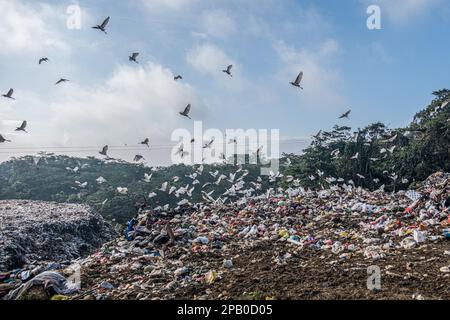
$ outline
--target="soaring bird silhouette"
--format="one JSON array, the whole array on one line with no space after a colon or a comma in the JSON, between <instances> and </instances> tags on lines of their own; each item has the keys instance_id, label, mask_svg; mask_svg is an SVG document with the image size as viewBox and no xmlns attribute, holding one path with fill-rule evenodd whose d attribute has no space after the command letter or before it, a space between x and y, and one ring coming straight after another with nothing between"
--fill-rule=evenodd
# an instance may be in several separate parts
<instances>
[{"instance_id":1,"label":"soaring bird silhouette","mask_svg":"<svg viewBox=\"0 0 450 320\"><path fill-rule=\"evenodd\" d=\"M179 112L179 114L188 118L191 119L191 116L190 118L189 113L191 108L191 104L188 104L184 110L183 112Z\"/></svg>"},{"instance_id":2,"label":"soaring bird silhouette","mask_svg":"<svg viewBox=\"0 0 450 320\"><path fill-rule=\"evenodd\" d=\"M303 90L302 86L301 88L301 83L303 76L303 72L304 71L300 72L296 79L294 80L296 81L290 82L290 84Z\"/></svg>"},{"instance_id":3,"label":"soaring bird silhouette","mask_svg":"<svg viewBox=\"0 0 450 320\"><path fill-rule=\"evenodd\" d=\"M56 82L55 85L57 85L64 82L68 82L70 80L62 78Z\"/></svg>"},{"instance_id":4,"label":"soaring bird silhouette","mask_svg":"<svg viewBox=\"0 0 450 320\"><path fill-rule=\"evenodd\" d=\"M39 65L43 63L41 62L47 62L50 60L46 57L42 57L44 58L40 58L39 61Z\"/></svg>"},{"instance_id":5,"label":"soaring bird silhouette","mask_svg":"<svg viewBox=\"0 0 450 320\"><path fill-rule=\"evenodd\" d=\"M108 145L105 145L99 153L99 154L103 155L107 157L108 155L107 156L108 148L109 148Z\"/></svg>"},{"instance_id":6,"label":"soaring bird silhouette","mask_svg":"<svg viewBox=\"0 0 450 320\"><path fill-rule=\"evenodd\" d=\"M145 158L141 155L135 155L134 159L132 159L136 162L139 162L141 160L145 160Z\"/></svg>"},{"instance_id":7,"label":"soaring bird silhouette","mask_svg":"<svg viewBox=\"0 0 450 320\"><path fill-rule=\"evenodd\" d=\"M348 111L342 114L339 118L340 119L347 118L348 120L349 116L350 112L351 114L351 110L348 110Z\"/></svg>"},{"instance_id":8,"label":"soaring bird silhouette","mask_svg":"<svg viewBox=\"0 0 450 320\"><path fill-rule=\"evenodd\" d=\"M214 141L214 139L215 141L214 136L211 140L203 145L203 149L210 148Z\"/></svg>"},{"instance_id":9,"label":"soaring bird silhouette","mask_svg":"<svg viewBox=\"0 0 450 320\"><path fill-rule=\"evenodd\" d=\"M149 138L146 138L144 141L140 142L140 144L145 145L147 145L148 149L149 147Z\"/></svg>"},{"instance_id":10,"label":"soaring bird silhouette","mask_svg":"<svg viewBox=\"0 0 450 320\"><path fill-rule=\"evenodd\" d=\"M5 139L0 133L0 143L9 142L11 142L11 140L9 140Z\"/></svg>"},{"instance_id":11,"label":"soaring bird silhouette","mask_svg":"<svg viewBox=\"0 0 450 320\"><path fill-rule=\"evenodd\" d=\"M102 24L92 27L93 29L97 29L105 33L106 34L107 34L106 30L106 26L107 26L110 20L110 19L109 15L102 23Z\"/></svg>"},{"instance_id":12,"label":"soaring bird silhouette","mask_svg":"<svg viewBox=\"0 0 450 320\"><path fill-rule=\"evenodd\" d=\"M16 128L15 131L23 131L27 133L26 129L25 131L27 125L27 121L24 120L21 125L21 126Z\"/></svg>"},{"instance_id":13,"label":"soaring bird silhouette","mask_svg":"<svg viewBox=\"0 0 450 320\"><path fill-rule=\"evenodd\" d=\"M231 70L233 66L234 65L229 65L226 70L222 70L222 72L226 73L230 76L232 77Z\"/></svg>"},{"instance_id":14,"label":"soaring bird silhouette","mask_svg":"<svg viewBox=\"0 0 450 320\"><path fill-rule=\"evenodd\" d=\"M130 57L129 55L129 61L132 62L138 63L137 58L139 55L139 53L138 52L134 52Z\"/></svg>"},{"instance_id":15,"label":"soaring bird silhouette","mask_svg":"<svg viewBox=\"0 0 450 320\"><path fill-rule=\"evenodd\" d=\"M177 80L182 80L183 79L181 75L178 75L174 77L175 82Z\"/></svg>"},{"instance_id":16,"label":"soaring bird silhouette","mask_svg":"<svg viewBox=\"0 0 450 320\"><path fill-rule=\"evenodd\" d=\"M15 91L11 88L7 93L2 95L3 97L15 100L16 99L12 97L12 96L14 92Z\"/></svg>"}]
</instances>

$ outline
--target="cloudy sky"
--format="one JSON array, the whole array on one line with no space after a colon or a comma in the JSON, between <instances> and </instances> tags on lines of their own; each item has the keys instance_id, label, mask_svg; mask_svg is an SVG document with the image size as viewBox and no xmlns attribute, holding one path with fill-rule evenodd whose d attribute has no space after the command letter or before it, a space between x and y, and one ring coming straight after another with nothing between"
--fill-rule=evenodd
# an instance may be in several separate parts
<instances>
[{"instance_id":1,"label":"cloudy sky","mask_svg":"<svg viewBox=\"0 0 450 320\"><path fill-rule=\"evenodd\" d=\"M203 122L203 128L234 129L280 129L282 151L300 152L311 135L323 128L328 129L338 122L356 128L381 120L392 127L406 125L415 113L430 101L432 91L449 86L449 58L450 2L443 0L349 0L344 1L292 0L137 0L54 1L0 0L0 90L2 94L14 87L16 100L0 99L0 133L13 142L0 145L0 161L10 157L45 150L65 151L72 155L96 155L96 150L107 144L118 148L110 154L131 160L136 152L143 154L151 164L168 164L172 132L178 128L193 129L193 122L177 115L188 103L192 104L192 117ZM381 9L381 30L367 30L367 6L377 4ZM107 16L111 16L107 35L91 28ZM81 7L80 28L67 28L74 20L72 4ZM300 70L304 71L303 91L289 86ZM154 148L146 151L131 149L148 136ZM29 122L29 134L18 134L13 131L23 119ZM351 120L338 121L337 116L351 107ZM128 56L133 52L140 52L139 64L129 63ZM232 78L221 72L229 63L234 65ZM61 76L72 81L58 86L53 85ZM42 65L37 64L39 57L48 57L51 61ZM182 74L183 80L175 83L172 76Z\"/></svg>"}]
</instances>

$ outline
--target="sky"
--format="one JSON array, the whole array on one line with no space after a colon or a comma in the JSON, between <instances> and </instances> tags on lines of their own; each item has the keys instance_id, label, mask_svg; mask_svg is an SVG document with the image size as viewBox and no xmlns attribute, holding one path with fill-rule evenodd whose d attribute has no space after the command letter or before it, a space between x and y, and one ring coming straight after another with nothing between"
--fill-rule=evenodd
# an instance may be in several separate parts
<instances>
[{"instance_id":1,"label":"sky","mask_svg":"<svg viewBox=\"0 0 450 320\"><path fill-rule=\"evenodd\" d=\"M449 58L450 2L443 0L353 0L337 1L315 0L136 0L55 1L0 0L0 92L4 94L13 87L15 100L1 98L0 103L0 134L13 142L0 144L0 161L38 151L53 151L79 156L96 155L103 145L113 146L109 155L131 161L136 153L142 154L150 165L171 164L171 135L176 129L183 128L193 131L193 121L178 115L189 102L192 106L191 118L201 121L204 129L279 129L281 151L299 153L319 129L330 129L336 124L348 125L354 129L379 121L394 127L408 125L415 113L431 102L433 91L449 87ZM379 5L382 29L369 31L366 22L369 16L366 9L371 5ZM106 35L90 27L101 23L107 16L111 16ZM304 72L301 90L290 85L300 71ZM13 131L23 120L28 120L28 134ZM148 150L136 145L146 137L150 138L152 148ZM128 62L128 56L133 52L140 52L139 64ZM349 120L337 120L338 116L349 109L353 110ZM233 65L233 78L221 72L229 64ZM70 82L55 86L55 81L66 77ZM37 63L40 57L49 57L49 62L41 65ZM74 16L73 5L80 7L80 16ZM73 28L74 17L79 17L79 28ZM183 75L183 81L174 81L173 76Z\"/></svg>"}]
</instances>

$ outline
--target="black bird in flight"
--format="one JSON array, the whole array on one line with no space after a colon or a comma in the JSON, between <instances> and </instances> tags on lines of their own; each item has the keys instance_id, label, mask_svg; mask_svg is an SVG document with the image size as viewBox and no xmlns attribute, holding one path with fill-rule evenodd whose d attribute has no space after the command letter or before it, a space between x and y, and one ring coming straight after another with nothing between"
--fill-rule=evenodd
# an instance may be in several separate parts
<instances>
[{"instance_id":1,"label":"black bird in flight","mask_svg":"<svg viewBox=\"0 0 450 320\"><path fill-rule=\"evenodd\" d=\"M21 126L16 128L15 131L22 131L26 133L28 132L25 130L27 125L27 121L25 120L24 120L21 125Z\"/></svg>"},{"instance_id":2,"label":"black bird in flight","mask_svg":"<svg viewBox=\"0 0 450 320\"><path fill-rule=\"evenodd\" d=\"M189 115L190 110L191 108L191 104L188 104L184 110L183 112L179 112L179 114L188 118L191 119Z\"/></svg>"},{"instance_id":3,"label":"black bird in flight","mask_svg":"<svg viewBox=\"0 0 450 320\"><path fill-rule=\"evenodd\" d=\"M229 65L226 70L222 70L222 72L226 73L231 77L232 77L231 70L233 66L234 65Z\"/></svg>"},{"instance_id":4,"label":"black bird in flight","mask_svg":"<svg viewBox=\"0 0 450 320\"><path fill-rule=\"evenodd\" d=\"M0 143L9 142L11 142L11 140L9 140L5 139L0 133Z\"/></svg>"},{"instance_id":5,"label":"black bird in flight","mask_svg":"<svg viewBox=\"0 0 450 320\"><path fill-rule=\"evenodd\" d=\"M105 33L106 34L107 34L106 30L106 26L108 25L110 19L109 15L102 23L102 24L92 27L93 29L97 29Z\"/></svg>"},{"instance_id":6,"label":"black bird in flight","mask_svg":"<svg viewBox=\"0 0 450 320\"><path fill-rule=\"evenodd\" d=\"M15 91L11 88L7 93L2 95L3 97L15 100L16 99L12 97L12 96L14 92Z\"/></svg>"},{"instance_id":7,"label":"black bird in flight","mask_svg":"<svg viewBox=\"0 0 450 320\"><path fill-rule=\"evenodd\" d=\"M178 75L174 77L175 82L177 80L182 80L183 79L181 75Z\"/></svg>"},{"instance_id":8,"label":"black bird in flight","mask_svg":"<svg viewBox=\"0 0 450 320\"><path fill-rule=\"evenodd\" d=\"M107 145L106 146L105 145L99 153L99 154L103 155L107 157L108 155L107 156L108 149L108 145Z\"/></svg>"},{"instance_id":9,"label":"black bird in flight","mask_svg":"<svg viewBox=\"0 0 450 320\"><path fill-rule=\"evenodd\" d=\"M134 162L138 162L143 159L144 160L146 159L141 155L135 155L134 160Z\"/></svg>"},{"instance_id":10,"label":"black bird in flight","mask_svg":"<svg viewBox=\"0 0 450 320\"><path fill-rule=\"evenodd\" d=\"M140 142L140 144L145 145L147 145L148 149L149 147L149 138L146 138L144 141Z\"/></svg>"},{"instance_id":11,"label":"black bird in flight","mask_svg":"<svg viewBox=\"0 0 450 320\"><path fill-rule=\"evenodd\" d=\"M351 110L348 110L348 111L342 114L339 118L340 119L347 118L348 120L349 116L350 112L351 114Z\"/></svg>"},{"instance_id":12,"label":"black bird in flight","mask_svg":"<svg viewBox=\"0 0 450 320\"><path fill-rule=\"evenodd\" d=\"M47 62L50 60L48 58L44 57L42 58L40 58L39 61L39 65L43 64L41 63L43 62Z\"/></svg>"},{"instance_id":13,"label":"black bird in flight","mask_svg":"<svg viewBox=\"0 0 450 320\"><path fill-rule=\"evenodd\" d=\"M295 81L294 82L290 82L290 84L303 90L302 86L301 88L301 83L303 76L303 72L300 72Z\"/></svg>"},{"instance_id":14,"label":"black bird in flight","mask_svg":"<svg viewBox=\"0 0 450 320\"><path fill-rule=\"evenodd\" d=\"M130 55L129 57L129 61L131 62L132 61L136 63L138 63L137 58L139 55L139 53L138 52L132 53L131 57Z\"/></svg>"},{"instance_id":15,"label":"black bird in flight","mask_svg":"<svg viewBox=\"0 0 450 320\"><path fill-rule=\"evenodd\" d=\"M56 82L55 85L57 85L64 82L68 82L70 80L62 78Z\"/></svg>"}]
</instances>

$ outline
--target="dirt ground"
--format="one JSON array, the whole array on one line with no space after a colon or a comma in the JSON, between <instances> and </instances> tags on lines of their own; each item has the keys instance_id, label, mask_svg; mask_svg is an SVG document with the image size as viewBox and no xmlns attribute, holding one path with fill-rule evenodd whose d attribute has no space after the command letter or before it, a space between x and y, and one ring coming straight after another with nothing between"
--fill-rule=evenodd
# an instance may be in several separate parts
<instances>
[{"instance_id":1,"label":"dirt ground","mask_svg":"<svg viewBox=\"0 0 450 320\"><path fill-rule=\"evenodd\" d=\"M415 249L399 249L376 261L357 255L345 260L338 260L337 256L331 253L309 248L295 251L285 243L262 242L244 251L238 246L231 249L234 254L232 269L224 269L223 262L224 258L219 251L193 254L184 263L194 265L204 265L206 269L222 270L221 276L212 284L207 284L203 281L192 281L185 285L174 289L166 288L170 278L149 279L157 290L144 290L130 287L125 290L114 291L107 299L136 299L145 295L145 299L210 299L263 300L268 299L297 300L314 300L393 299L397 300L426 299L450 299L450 274L441 272L440 268L450 264L450 241L442 240L436 243L427 244ZM90 287L99 283L107 271L105 266L97 265L83 272L84 289L73 299L92 299ZM379 266L381 273L381 290L369 290L367 286L369 266ZM127 282L131 285L136 280L148 279L148 275L143 277L142 271L129 271L127 279L111 280L115 286ZM292 256L281 263L276 263L276 257L290 251Z\"/></svg>"},{"instance_id":2,"label":"dirt ground","mask_svg":"<svg viewBox=\"0 0 450 320\"><path fill-rule=\"evenodd\" d=\"M227 272L222 278L212 285L201 284L184 288L176 293L176 298L183 299L203 298L214 299L414 299L450 299L450 275L439 271L441 267L449 264L450 256L443 253L450 250L450 241L446 240L436 244L428 245L412 250L401 250L387 257L374 261L356 257L350 259L337 262L335 255L306 249L295 254L282 265L274 264L274 253L283 253L285 245L274 246L270 243L258 245L234 260L235 267ZM381 271L381 290L371 290L367 288L368 273L367 268L373 265L379 266ZM222 263L222 258L198 255L197 259L208 259L211 263L211 268L216 263L218 268ZM240 252L237 247L236 253Z\"/></svg>"}]
</instances>

